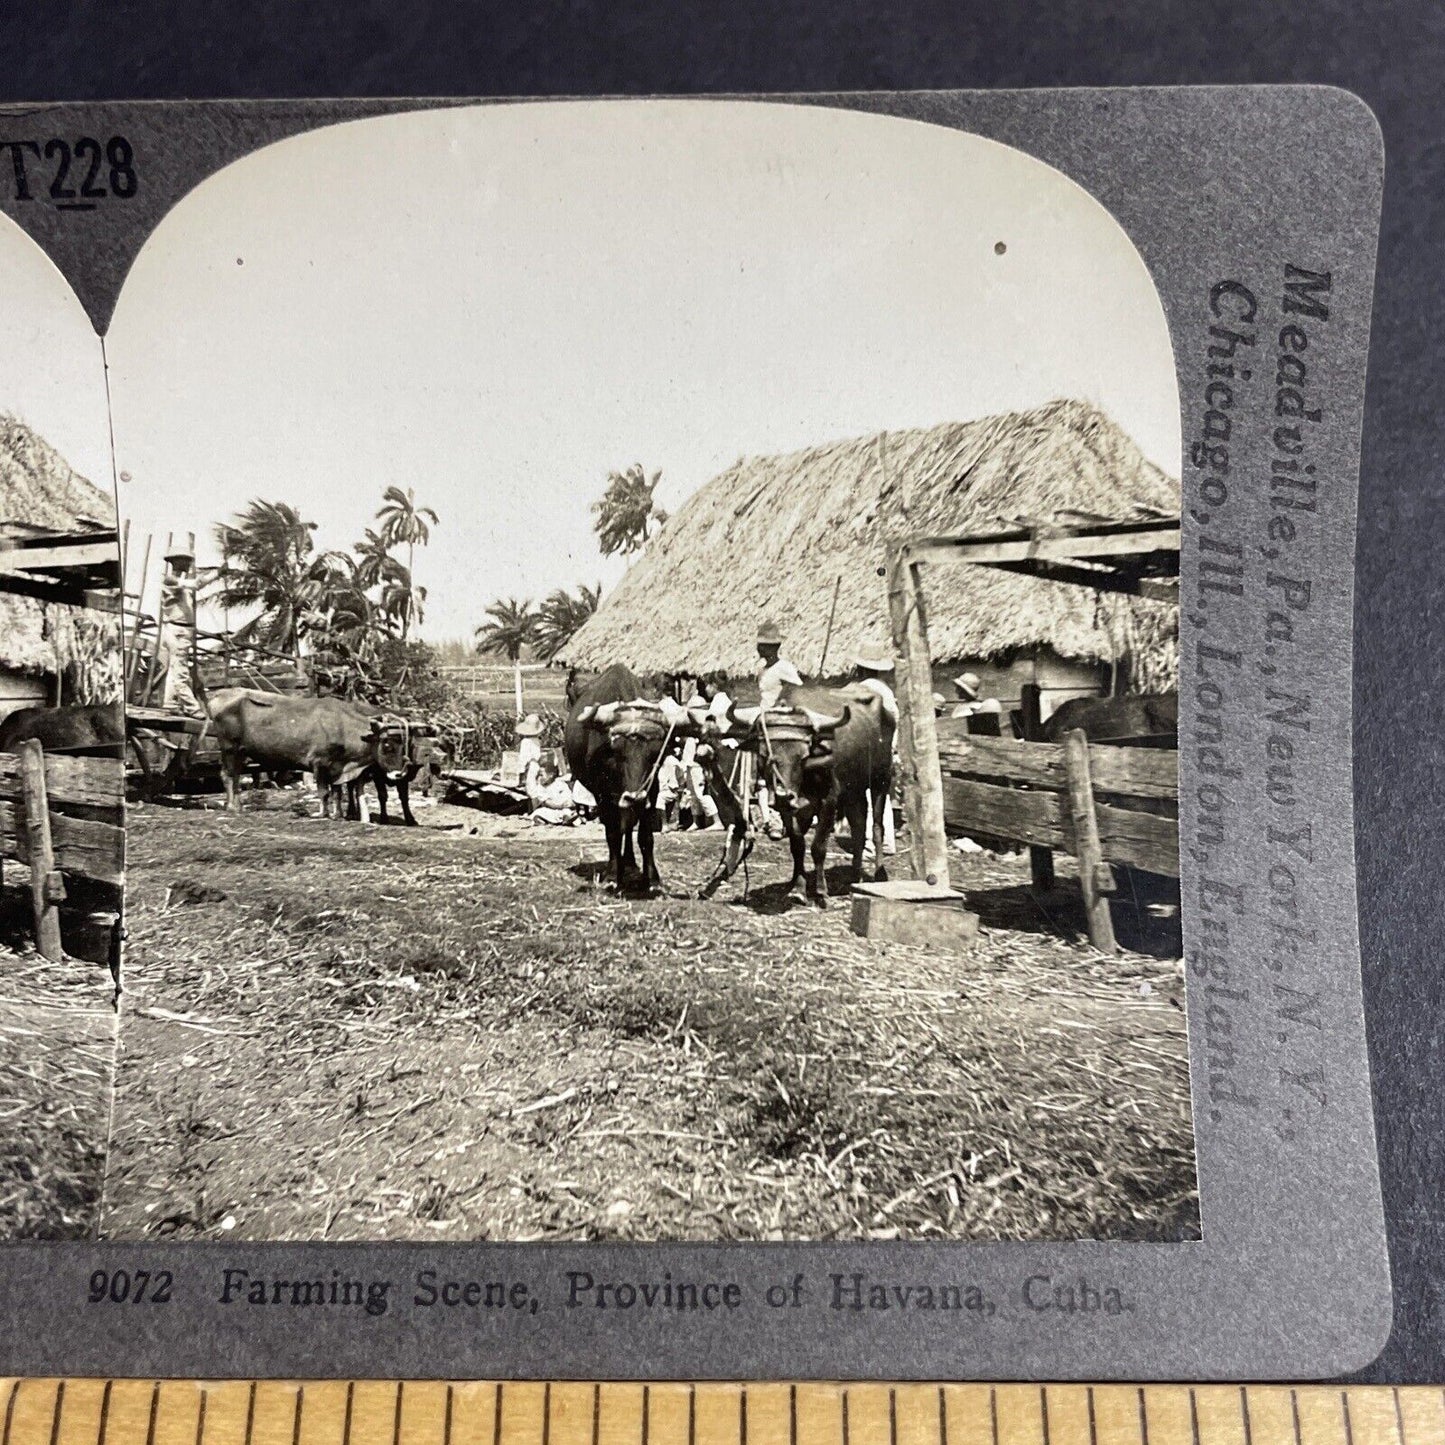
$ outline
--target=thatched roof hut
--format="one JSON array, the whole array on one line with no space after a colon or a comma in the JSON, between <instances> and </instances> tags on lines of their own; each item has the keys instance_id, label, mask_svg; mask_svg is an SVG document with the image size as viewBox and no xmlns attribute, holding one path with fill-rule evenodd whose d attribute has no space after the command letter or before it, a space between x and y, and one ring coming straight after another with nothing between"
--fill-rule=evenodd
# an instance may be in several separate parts
<instances>
[{"instance_id":1,"label":"thatched roof hut","mask_svg":"<svg viewBox=\"0 0 1445 1445\"><path fill-rule=\"evenodd\" d=\"M0 688L0 710L46 697L45 681L56 685L66 670L84 673L85 691L101 694L78 700L105 702L119 677L118 632L114 619L81 609L0 593L0 677L9 681ZM0 412L0 536L109 530L115 528L115 509L110 495L73 470L54 448L16 417Z\"/></svg>"},{"instance_id":2,"label":"thatched roof hut","mask_svg":"<svg viewBox=\"0 0 1445 1445\"><path fill-rule=\"evenodd\" d=\"M790 657L805 672L826 677L844 673L863 641L889 637L881 508L890 492L905 506L908 535L983 533L1019 526L1088 520L1143 521L1179 515L1179 484L1146 459L1129 436L1097 408L1081 401L1057 400L1027 412L840 441L781 456L744 459L700 488L675 515L564 651L567 662L589 669L620 661L639 671L725 671L737 677L754 671L756 625L765 616L781 625ZM929 632L935 664L1009 659L1045 647L1064 660L1128 665L1137 690L1173 685L1177 651L1177 608L971 565L938 563L925 569ZM837 600L831 636L826 635L835 592Z\"/></svg>"}]
</instances>

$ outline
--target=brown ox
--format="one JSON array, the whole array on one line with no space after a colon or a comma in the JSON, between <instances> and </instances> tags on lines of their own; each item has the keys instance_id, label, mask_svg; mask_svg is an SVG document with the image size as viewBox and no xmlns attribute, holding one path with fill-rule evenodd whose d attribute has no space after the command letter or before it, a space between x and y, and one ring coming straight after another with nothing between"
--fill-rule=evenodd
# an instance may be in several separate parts
<instances>
[{"instance_id":1,"label":"brown ox","mask_svg":"<svg viewBox=\"0 0 1445 1445\"><path fill-rule=\"evenodd\" d=\"M220 745L228 810L239 811L239 775L248 760L268 769L302 769L312 773L322 800L324 816L331 817L334 787L375 767L380 723L347 701L335 697L303 698L235 688L213 692L207 700L212 728Z\"/></svg>"}]
</instances>

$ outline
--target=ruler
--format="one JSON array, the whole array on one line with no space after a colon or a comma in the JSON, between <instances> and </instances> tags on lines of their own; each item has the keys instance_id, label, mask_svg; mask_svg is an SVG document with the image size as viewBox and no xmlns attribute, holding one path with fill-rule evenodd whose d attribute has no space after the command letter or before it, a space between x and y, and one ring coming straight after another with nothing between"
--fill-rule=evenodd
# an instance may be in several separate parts
<instances>
[{"instance_id":1,"label":"ruler","mask_svg":"<svg viewBox=\"0 0 1445 1445\"><path fill-rule=\"evenodd\" d=\"M1270 1445L1445 1445L1445 1390L1436 1387L1155 1385L632 1384L575 1382L224 1381L29 1379L0 1381L4 1445Z\"/></svg>"}]
</instances>

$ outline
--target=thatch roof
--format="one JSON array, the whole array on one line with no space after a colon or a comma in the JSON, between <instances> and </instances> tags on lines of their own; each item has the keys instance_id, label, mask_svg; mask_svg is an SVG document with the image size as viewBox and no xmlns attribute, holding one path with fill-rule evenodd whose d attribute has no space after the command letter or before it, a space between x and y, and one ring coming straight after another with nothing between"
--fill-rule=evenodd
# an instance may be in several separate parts
<instances>
[{"instance_id":1,"label":"thatch roof","mask_svg":"<svg viewBox=\"0 0 1445 1445\"><path fill-rule=\"evenodd\" d=\"M0 534L90 531L115 528L115 510L111 496L73 470L51 445L13 415L0 413ZM98 629L106 630L83 610L0 594L0 669L37 675L54 675L71 663L94 664Z\"/></svg>"},{"instance_id":2,"label":"thatch roof","mask_svg":"<svg viewBox=\"0 0 1445 1445\"><path fill-rule=\"evenodd\" d=\"M781 625L788 655L806 673L841 674L865 639L889 636L880 505L884 495L897 496L908 509L904 529L912 536L986 532L1022 525L1159 519L1179 514L1179 484L1146 459L1123 429L1090 403L1057 400L1027 412L841 441L782 456L744 459L700 488L673 517L564 651L567 662L587 668L622 662L639 671L753 671L755 631L764 616ZM1046 646L1069 659L1113 661L1128 649L1153 686L1173 681L1178 609L968 564L929 564L924 578L934 663L1001 658ZM837 606L824 666L818 668L836 587Z\"/></svg>"}]
</instances>

